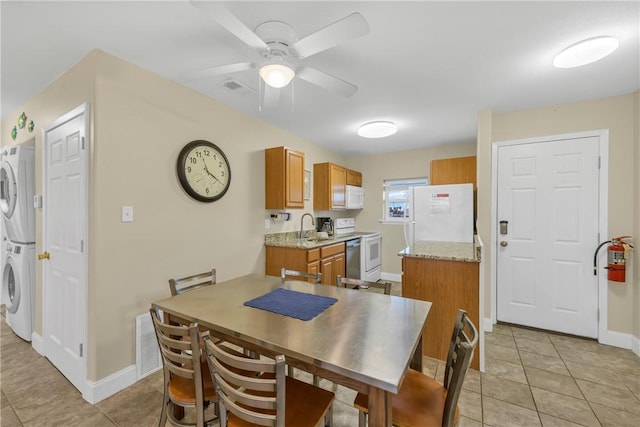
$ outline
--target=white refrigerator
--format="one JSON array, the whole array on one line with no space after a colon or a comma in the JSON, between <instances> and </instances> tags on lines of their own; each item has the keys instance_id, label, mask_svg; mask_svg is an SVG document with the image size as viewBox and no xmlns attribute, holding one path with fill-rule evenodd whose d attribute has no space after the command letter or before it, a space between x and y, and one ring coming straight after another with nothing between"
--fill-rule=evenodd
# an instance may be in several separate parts
<instances>
[{"instance_id":1,"label":"white refrigerator","mask_svg":"<svg viewBox=\"0 0 640 427\"><path fill-rule=\"evenodd\" d=\"M408 246L412 246L414 242L421 241L474 242L474 207L473 184L468 184L417 186L411 188L410 204L411 216L405 226L405 238Z\"/></svg>"}]
</instances>

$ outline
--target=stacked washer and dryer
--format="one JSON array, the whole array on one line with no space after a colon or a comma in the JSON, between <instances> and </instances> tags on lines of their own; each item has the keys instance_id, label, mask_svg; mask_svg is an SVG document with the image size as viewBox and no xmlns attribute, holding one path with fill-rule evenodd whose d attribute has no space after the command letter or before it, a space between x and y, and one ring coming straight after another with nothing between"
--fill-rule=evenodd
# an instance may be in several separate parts
<instances>
[{"instance_id":1,"label":"stacked washer and dryer","mask_svg":"<svg viewBox=\"0 0 640 427\"><path fill-rule=\"evenodd\" d=\"M16 334L25 340L31 341L34 313L35 273L35 210L33 206L33 200L35 192L35 150L33 142L2 148L2 159L0 163L0 206L3 216L6 239L6 249L5 260L2 272L2 301L6 306L6 320Z\"/></svg>"}]
</instances>

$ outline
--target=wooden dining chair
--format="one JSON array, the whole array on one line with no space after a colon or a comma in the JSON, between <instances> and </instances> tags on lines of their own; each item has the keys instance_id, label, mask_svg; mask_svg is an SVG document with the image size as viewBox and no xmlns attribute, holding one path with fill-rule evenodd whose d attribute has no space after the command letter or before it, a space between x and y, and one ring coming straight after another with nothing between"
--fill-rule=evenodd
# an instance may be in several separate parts
<instances>
[{"instance_id":1,"label":"wooden dining chair","mask_svg":"<svg viewBox=\"0 0 640 427\"><path fill-rule=\"evenodd\" d=\"M478 339L478 331L464 310L458 310L446 363L443 384L413 369L408 369L403 382L398 393L391 396L393 425L399 427L448 427L457 426L459 422L459 411L457 403L461 392L464 378L471 362ZM359 411L359 427L365 427L368 405L368 396L358 392L354 404Z\"/></svg>"},{"instance_id":2,"label":"wooden dining chair","mask_svg":"<svg viewBox=\"0 0 640 427\"><path fill-rule=\"evenodd\" d=\"M212 380L208 372L208 368L201 358L201 351L199 336L199 329L197 323L193 323L188 326L167 324L161 321L155 309L150 310L162 359L164 379L163 395L163 405L159 425L164 427L167 421L174 426L191 425L201 427L214 420L215 414L209 419L205 421L205 411L210 404L216 400L216 395ZM176 407L184 409L190 408L195 410L195 422L189 424L183 419L178 419L175 414L183 414L181 410L175 411Z\"/></svg>"},{"instance_id":3,"label":"wooden dining chair","mask_svg":"<svg viewBox=\"0 0 640 427\"><path fill-rule=\"evenodd\" d=\"M311 282L320 284L322 281L322 273L310 273L282 268L281 271L281 283L285 283L287 277L300 278L306 279Z\"/></svg>"},{"instance_id":4,"label":"wooden dining chair","mask_svg":"<svg viewBox=\"0 0 640 427\"><path fill-rule=\"evenodd\" d=\"M337 275L337 280L336 282L338 287L343 287L353 289L365 289L374 288L383 289L385 295L390 295L391 289L391 282L377 282L367 281L351 278L342 277L341 275Z\"/></svg>"},{"instance_id":5,"label":"wooden dining chair","mask_svg":"<svg viewBox=\"0 0 640 427\"><path fill-rule=\"evenodd\" d=\"M212 285L216 283L216 268L206 272L175 279L173 278L169 279L169 284L172 297L173 296L199 288L206 286Z\"/></svg>"},{"instance_id":6,"label":"wooden dining chair","mask_svg":"<svg viewBox=\"0 0 640 427\"><path fill-rule=\"evenodd\" d=\"M204 339L209 371L215 385L218 398L218 410L221 427L273 426L278 427L290 426L301 427L317 427L324 419L331 426L332 408L334 393L306 383L285 375L285 359L282 354L273 359L264 358L259 360L238 356L228 352L225 347L213 341L205 334ZM229 369L235 367L235 372Z\"/></svg>"}]
</instances>

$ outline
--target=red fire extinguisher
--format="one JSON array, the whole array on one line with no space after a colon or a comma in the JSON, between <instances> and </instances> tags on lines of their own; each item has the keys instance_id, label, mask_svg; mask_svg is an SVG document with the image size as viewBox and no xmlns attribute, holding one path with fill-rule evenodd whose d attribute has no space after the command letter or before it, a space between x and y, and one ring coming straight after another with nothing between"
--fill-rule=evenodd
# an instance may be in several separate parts
<instances>
[{"instance_id":1,"label":"red fire extinguisher","mask_svg":"<svg viewBox=\"0 0 640 427\"><path fill-rule=\"evenodd\" d=\"M629 257L629 251L634 247L629 243L623 240L627 239L631 239L631 236L620 236L604 242L599 245L596 250L594 256L594 275L597 275L597 255L600 248L606 244L610 244L607 249L608 257L607 267L604 268L608 270L608 280L619 282L626 282L626 261Z\"/></svg>"}]
</instances>

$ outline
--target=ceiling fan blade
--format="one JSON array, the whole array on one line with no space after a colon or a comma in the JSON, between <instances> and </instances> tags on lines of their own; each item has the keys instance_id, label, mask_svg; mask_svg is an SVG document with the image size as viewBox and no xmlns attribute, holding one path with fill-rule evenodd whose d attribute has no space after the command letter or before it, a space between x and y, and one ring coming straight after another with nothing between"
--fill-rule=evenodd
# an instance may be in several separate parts
<instances>
[{"instance_id":1,"label":"ceiling fan blade","mask_svg":"<svg viewBox=\"0 0 640 427\"><path fill-rule=\"evenodd\" d=\"M242 63L238 63L221 66L213 67L206 68L183 73L182 77L186 79L190 80L214 77L218 76L252 69L256 68L256 64L249 62L244 62Z\"/></svg>"},{"instance_id":2,"label":"ceiling fan blade","mask_svg":"<svg viewBox=\"0 0 640 427\"><path fill-rule=\"evenodd\" d=\"M369 26L367 22L360 13L355 12L300 40L293 44L292 46L300 58L304 58L366 34L369 32Z\"/></svg>"},{"instance_id":3,"label":"ceiling fan blade","mask_svg":"<svg viewBox=\"0 0 640 427\"><path fill-rule=\"evenodd\" d=\"M300 67L297 71L296 75L300 78L320 87L339 95L346 97L350 97L357 92L358 87L348 82L313 68L307 67Z\"/></svg>"},{"instance_id":4,"label":"ceiling fan blade","mask_svg":"<svg viewBox=\"0 0 640 427\"><path fill-rule=\"evenodd\" d=\"M217 22L223 27L239 39L251 47L258 50L269 50L267 44L261 39L231 12L217 2L207 2L190 0L191 4L205 13L212 19Z\"/></svg>"}]
</instances>

